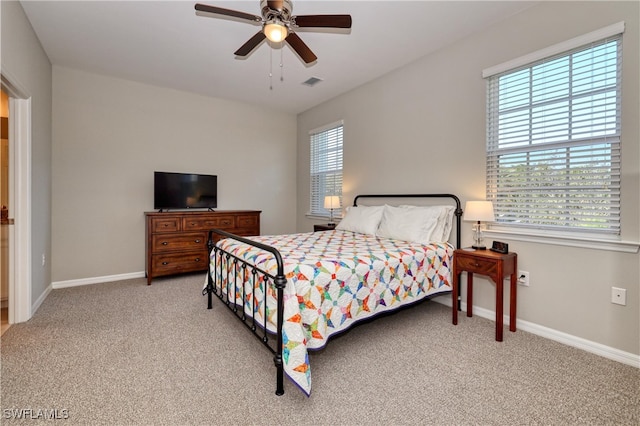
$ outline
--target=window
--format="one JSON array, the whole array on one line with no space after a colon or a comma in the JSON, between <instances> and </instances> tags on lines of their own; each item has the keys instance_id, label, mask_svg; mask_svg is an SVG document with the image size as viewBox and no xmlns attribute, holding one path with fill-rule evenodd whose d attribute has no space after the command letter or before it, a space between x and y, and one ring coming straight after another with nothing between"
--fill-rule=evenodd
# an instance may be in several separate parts
<instances>
[{"instance_id":1,"label":"window","mask_svg":"<svg viewBox=\"0 0 640 426\"><path fill-rule=\"evenodd\" d=\"M330 213L324 206L324 195L342 195L343 140L343 123L339 122L310 132L310 210L309 214L313 215L329 217Z\"/></svg>"},{"instance_id":2,"label":"window","mask_svg":"<svg viewBox=\"0 0 640 426\"><path fill-rule=\"evenodd\" d=\"M580 231L587 234L620 235L621 62L622 58L621 35L619 31L618 34L491 75L487 80L487 199L493 201L498 225L553 231Z\"/></svg>"}]
</instances>

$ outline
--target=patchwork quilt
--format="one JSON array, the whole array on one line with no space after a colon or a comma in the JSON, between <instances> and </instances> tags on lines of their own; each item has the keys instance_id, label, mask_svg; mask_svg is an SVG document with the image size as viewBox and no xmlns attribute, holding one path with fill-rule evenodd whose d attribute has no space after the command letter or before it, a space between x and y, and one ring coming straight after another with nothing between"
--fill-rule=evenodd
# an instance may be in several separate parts
<instances>
[{"instance_id":1,"label":"patchwork quilt","mask_svg":"<svg viewBox=\"0 0 640 426\"><path fill-rule=\"evenodd\" d=\"M454 248L445 242L426 245L345 231L335 230L322 232L253 237L251 239L277 248L282 255L287 283L284 292L283 357L285 374L308 396L311 391L311 369L307 351L324 347L330 336L346 329L358 321L438 293L452 291L451 261ZM226 282L228 270L238 266L224 264L225 259L218 256L217 262L223 262L221 275L212 254L210 266L216 285L229 295L235 294L236 304L243 305L246 312L264 325L266 304L266 326L269 331L276 332L277 310L275 286L261 277L254 279L251 274L237 274L236 278ZM276 261L270 253L231 239L225 239L218 242L220 248L272 275L277 273Z\"/></svg>"}]
</instances>

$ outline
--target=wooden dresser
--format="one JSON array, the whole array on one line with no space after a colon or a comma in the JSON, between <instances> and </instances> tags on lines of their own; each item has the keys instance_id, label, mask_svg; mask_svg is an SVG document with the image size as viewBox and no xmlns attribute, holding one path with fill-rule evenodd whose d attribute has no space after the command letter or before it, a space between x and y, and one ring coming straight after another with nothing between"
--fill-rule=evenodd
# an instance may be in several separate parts
<instances>
[{"instance_id":1,"label":"wooden dresser","mask_svg":"<svg viewBox=\"0 0 640 426\"><path fill-rule=\"evenodd\" d=\"M260 211L245 210L227 211L146 212L146 270L147 284L150 285L153 278L163 276L196 271L205 271L208 267L208 252L207 245L208 231L215 228L224 230L240 236L254 236L260 234Z\"/></svg>"}]
</instances>

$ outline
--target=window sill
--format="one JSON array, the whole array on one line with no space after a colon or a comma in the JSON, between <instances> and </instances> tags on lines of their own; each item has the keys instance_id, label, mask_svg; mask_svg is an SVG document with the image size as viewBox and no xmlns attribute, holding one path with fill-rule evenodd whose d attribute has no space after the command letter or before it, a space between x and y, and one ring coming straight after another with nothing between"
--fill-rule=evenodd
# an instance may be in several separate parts
<instances>
[{"instance_id":1,"label":"window sill","mask_svg":"<svg viewBox=\"0 0 640 426\"><path fill-rule=\"evenodd\" d=\"M640 242L625 241L614 239L598 238L565 234L547 234L500 229L489 229L483 232L485 237L493 237L510 239L516 241L530 242L582 248L631 253L638 253Z\"/></svg>"}]
</instances>

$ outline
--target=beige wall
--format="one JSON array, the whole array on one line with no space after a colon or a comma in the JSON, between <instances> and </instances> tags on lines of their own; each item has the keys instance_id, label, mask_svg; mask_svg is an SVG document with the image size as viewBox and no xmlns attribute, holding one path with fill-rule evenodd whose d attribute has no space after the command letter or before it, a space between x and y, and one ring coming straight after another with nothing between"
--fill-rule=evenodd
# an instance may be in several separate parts
<instances>
[{"instance_id":1,"label":"beige wall","mask_svg":"<svg viewBox=\"0 0 640 426\"><path fill-rule=\"evenodd\" d=\"M261 218L262 234L295 232L296 162L296 119L294 115L275 112L245 104L215 99L54 66L53 73L53 104L54 116L53 139L53 282L143 272L145 255L144 212L153 210L153 170L211 174L218 175L218 209L255 209L263 211Z\"/></svg>"},{"instance_id":2,"label":"beige wall","mask_svg":"<svg viewBox=\"0 0 640 426\"><path fill-rule=\"evenodd\" d=\"M51 97L51 79L52 67L18 1L1 1L0 5L1 9L1 64L3 76L12 79L11 83L25 91L24 95L31 98L31 261L31 302L32 306L42 297L51 282L51 270L49 261L43 266L40 261L43 255L51 259L51 130L52 126Z\"/></svg>"},{"instance_id":3,"label":"beige wall","mask_svg":"<svg viewBox=\"0 0 640 426\"><path fill-rule=\"evenodd\" d=\"M308 206L309 130L342 119L344 123L344 192L347 205L359 193L453 192L466 201L485 198L485 82L480 75L483 69L620 21L627 21L623 45L623 124L622 229L624 240L640 241L639 115L639 2L544 2L539 5L372 82L303 113L298 116L298 207L297 226L299 231L311 230L313 221L305 217ZM640 263L638 253L629 254L609 251L513 241L503 238L518 255L520 269L530 271L530 288L521 287L518 296L519 319L634 354L640 354ZM484 279L477 278L474 303L489 310L495 310L494 287ZM627 288L627 307L610 304L610 286ZM463 223L463 246L471 243L470 224Z\"/></svg>"}]
</instances>

